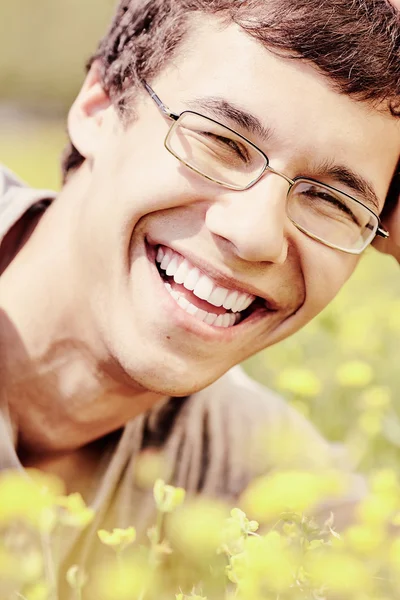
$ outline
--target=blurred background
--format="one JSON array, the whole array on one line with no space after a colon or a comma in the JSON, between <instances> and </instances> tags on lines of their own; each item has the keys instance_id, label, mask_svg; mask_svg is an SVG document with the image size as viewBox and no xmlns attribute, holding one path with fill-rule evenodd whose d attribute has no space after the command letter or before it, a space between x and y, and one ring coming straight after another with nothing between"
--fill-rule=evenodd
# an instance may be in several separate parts
<instances>
[{"instance_id":1,"label":"blurred background","mask_svg":"<svg viewBox=\"0 0 400 600\"><path fill-rule=\"evenodd\" d=\"M324 435L334 442L345 442L355 467L366 470L381 466L400 468L400 364L400 269L394 261L371 250L366 252L355 275L333 303L311 324L292 338L258 355L245 364L246 370L261 382L277 390L303 414L314 422ZM65 142L65 122L67 111L77 92L84 76L84 64L96 46L96 42L104 33L113 8L113 0L72 0L55 2L51 0L14 0L10 2L3 0L0 4L0 160L33 186L59 188L59 157Z\"/></svg>"}]
</instances>

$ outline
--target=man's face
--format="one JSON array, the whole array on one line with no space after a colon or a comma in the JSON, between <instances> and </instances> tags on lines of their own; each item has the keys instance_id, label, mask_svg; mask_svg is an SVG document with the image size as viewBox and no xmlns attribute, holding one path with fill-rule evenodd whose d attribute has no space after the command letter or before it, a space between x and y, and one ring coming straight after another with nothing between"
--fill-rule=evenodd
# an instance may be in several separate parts
<instances>
[{"instance_id":1,"label":"man's face","mask_svg":"<svg viewBox=\"0 0 400 600\"><path fill-rule=\"evenodd\" d=\"M299 329L329 303L355 268L358 258L325 246L296 229L286 215L287 181L269 172L253 187L245 191L232 191L209 181L187 168L164 148L164 139L172 122L163 116L147 93L138 89L135 104L136 120L125 129L113 107L96 106L95 94L89 90L77 103L92 104L101 116L95 134L95 148L82 170L82 194L75 217L74 266L82 306L90 307L90 315L82 309L86 327L97 333L102 343L101 360L145 388L171 395L186 395L211 383L234 365ZM336 92L314 68L302 62L276 57L233 25L221 30L215 19L203 17L191 34L185 49L151 84L164 103L176 114L189 108L215 118L249 138L269 156L271 166L291 178L303 175L354 194L354 190L337 180L332 171L342 166L366 180L374 189L382 208L399 153L399 128L394 118ZM200 299L183 285L175 282L173 275L184 260L188 261L180 273L188 288L205 275L204 285L240 293L243 307L253 295L258 298L240 317ZM203 107L210 97L230 103L258 119L270 133L268 141ZM168 277L157 265L157 258L168 252L164 267L173 260ZM226 315L216 326L204 313ZM70 132L74 141L74 120L70 119ZM329 164L331 175L325 175Z\"/></svg>"}]
</instances>

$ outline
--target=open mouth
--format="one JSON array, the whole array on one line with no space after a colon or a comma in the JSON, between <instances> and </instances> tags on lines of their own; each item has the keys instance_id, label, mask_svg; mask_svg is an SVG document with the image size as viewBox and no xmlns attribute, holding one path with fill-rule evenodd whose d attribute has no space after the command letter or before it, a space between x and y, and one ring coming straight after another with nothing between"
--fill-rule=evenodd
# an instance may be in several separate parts
<instances>
[{"instance_id":1,"label":"open mouth","mask_svg":"<svg viewBox=\"0 0 400 600\"><path fill-rule=\"evenodd\" d=\"M187 259L170 249L163 246L159 246L156 253L156 266L167 290L178 305L186 312L202 322L215 327L229 328L239 324L252 315L257 310L261 308L265 311L267 310L265 300L253 295L219 286L216 282L190 263Z\"/></svg>"}]
</instances>

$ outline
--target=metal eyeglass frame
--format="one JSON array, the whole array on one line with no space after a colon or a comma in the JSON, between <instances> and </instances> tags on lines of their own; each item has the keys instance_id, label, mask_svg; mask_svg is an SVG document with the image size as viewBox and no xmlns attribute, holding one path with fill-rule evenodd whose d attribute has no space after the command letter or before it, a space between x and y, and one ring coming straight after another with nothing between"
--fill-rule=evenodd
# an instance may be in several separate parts
<instances>
[{"instance_id":1,"label":"metal eyeglass frame","mask_svg":"<svg viewBox=\"0 0 400 600\"><path fill-rule=\"evenodd\" d=\"M166 137L164 144L167 150L184 165L205 178L217 184L227 188L239 191L247 190L260 180L268 170L269 171L281 177L287 181L289 185L287 196L289 195L292 188L297 182L311 182L334 192L345 196L360 205L372 215L376 221L376 229L374 237L379 236L387 239L389 236L389 232L383 228L379 216L362 202L347 193L313 179L300 176L292 179L270 166L269 159L265 153L252 142L245 137L229 127L209 117L196 112L187 110L183 111L179 114L173 112L165 105L154 91L145 81L142 81L143 86L164 116L176 122L186 113L195 114L212 122L226 129L242 139L264 157L265 166L259 175L244 187L234 186L217 180L205 174L191 165L187 163L174 153L166 144L168 138L169 132ZM332 243L328 242L309 231L295 221L288 215L290 219L296 227L306 235L327 246L349 254L359 255L373 242L373 238L362 246L361 249L346 249Z\"/></svg>"}]
</instances>

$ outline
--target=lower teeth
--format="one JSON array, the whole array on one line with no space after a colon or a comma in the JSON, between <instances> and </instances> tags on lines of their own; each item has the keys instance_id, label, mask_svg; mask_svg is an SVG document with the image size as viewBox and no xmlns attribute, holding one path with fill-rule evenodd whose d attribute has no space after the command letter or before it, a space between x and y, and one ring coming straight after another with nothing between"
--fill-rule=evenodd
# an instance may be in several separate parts
<instances>
[{"instance_id":1,"label":"lower teeth","mask_svg":"<svg viewBox=\"0 0 400 600\"><path fill-rule=\"evenodd\" d=\"M188 313L195 317L199 320L213 326L227 328L232 326L239 322L240 318L240 313L226 313L219 315L213 313L209 313L199 308L192 304L179 292L173 290L170 284L164 281L164 286L180 307Z\"/></svg>"}]
</instances>

